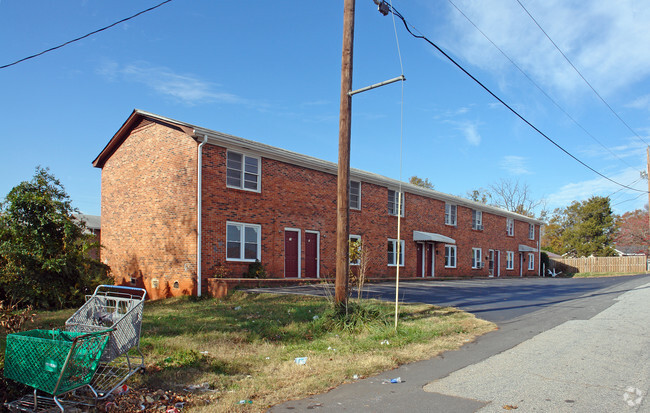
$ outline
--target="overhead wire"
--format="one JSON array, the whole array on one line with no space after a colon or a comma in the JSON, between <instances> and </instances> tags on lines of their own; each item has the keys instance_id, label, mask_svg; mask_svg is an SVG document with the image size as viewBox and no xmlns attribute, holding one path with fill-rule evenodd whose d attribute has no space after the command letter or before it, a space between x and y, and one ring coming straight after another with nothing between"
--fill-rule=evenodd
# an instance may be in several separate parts
<instances>
[{"instance_id":1,"label":"overhead wire","mask_svg":"<svg viewBox=\"0 0 650 413\"><path fill-rule=\"evenodd\" d=\"M647 145L650 145L650 144L633 130L628 123L623 120L621 116L617 113L601 95L583 75L566 55L553 40L542 27L539 23L519 0L515 0L529 16L546 37L553 45L570 65L582 79L596 95L605 105L636 137Z\"/></svg>"},{"instance_id":2,"label":"overhead wire","mask_svg":"<svg viewBox=\"0 0 650 413\"><path fill-rule=\"evenodd\" d=\"M23 58L8 64L1 65L0 69L4 69L16 65L20 63L40 56L53 51L101 32L146 13L156 9L174 0L166 0L156 5L141 11L133 15L115 22L109 25L76 38L29 56Z\"/></svg>"},{"instance_id":3,"label":"overhead wire","mask_svg":"<svg viewBox=\"0 0 650 413\"><path fill-rule=\"evenodd\" d=\"M594 141L596 142L611 154L622 162L631 167L634 167L606 146L592 134L581 124L574 118L556 101L536 82L507 54L482 30L451 0L447 1L487 40L521 73L547 98L575 124Z\"/></svg>"},{"instance_id":4,"label":"overhead wire","mask_svg":"<svg viewBox=\"0 0 650 413\"><path fill-rule=\"evenodd\" d=\"M540 135L570 157L591 171L605 179L615 184L633 191L647 193L648 191L636 189L623 184L601 173L578 158L560 145L534 125L499 97L455 60L444 51L436 44L425 36L421 34L415 34L411 29L410 25L397 9L390 5L390 12L402 20L402 22L407 31L414 37L424 40L437 50L452 63L469 77L482 88L520 119Z\"/></svg>"}]
</instances>

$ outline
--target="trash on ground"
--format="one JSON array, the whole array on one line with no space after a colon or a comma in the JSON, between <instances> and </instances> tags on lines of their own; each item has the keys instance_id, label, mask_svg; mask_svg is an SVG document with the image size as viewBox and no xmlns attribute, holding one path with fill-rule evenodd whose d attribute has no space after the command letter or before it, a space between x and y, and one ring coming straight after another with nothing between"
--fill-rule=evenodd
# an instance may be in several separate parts
<instances>
[{"instance_id":1,"label":"trash on ground","mask_svg":"<svg viewBox=\"0 0 650 413\"><path fill-rule=\"evenodd\" d=\"M382 383L383 384L390 383L392 384L401 383L403 382L400 376L396 378L390 379L384 379Z\"/></svg>"},{"instance_id":2,"label":"trash on ground","mask_svg":"<svg viewBox=\"0 0 650 413\"><path fill-rule=\"evenodd\" d=\"M242 307L240 306L238 306L233 309L236 311L238 311L242 309Z\"/></svg>"},{"instance_id":3,"label":"trash on ground","mask_svg":"<svg viewBox=\"0 0 650 413\"><path fill-rule=\"evenodd\" d=\"M383 340L379 343L382 345L390 345L390 342L387 340Z\"/></svg>"},{"instance_id":4,"label":"trash on ground","mask_svg":"<svg viewBox=\"0 0 650 413\"><path fill-rule=\"evenodd\" d=\"M305 365L308 357L298 357L294 359L295 364L300 365Z\"/></svg>"},{"instance_id":5,"label":"trash on ground","mask_svg":"<svg viewBox=\"0 0 650 413\"><path fill-rule=\"evenodd\" d=\"M518 406L514 405L505 405L504 404L503 409L508 410L513 410L518 409Z\"/></svg>"},{"instance_id":6,"label":"trash on ground","mask_svg":"<svg viewBox=\"0 0 650 413\"><path fill-rule=\"evenodd\" d=\"M358 380L359 378L359 377L356 373L353 377L354 380Z\"/></svg>"},{"instance_id":7,"label":"trash on ground","mask_svg":"<svg viewBox=\"0 0 650 413\"><path fill-rule=\"evenodd\" d=\"M247 400L241 399L243 400L240 400L238 404L242 405L247 404L251 404L253 403L252 400Z\"/></svg>"},{"instance_id":8,"label":"trash on ground","mask_svg":"<svg viewBox=\"0 0 650 413\"><path fill-rule=\"evenodd\" d=\"M313 320L318 320L319 318L319 316L318 315L314 315L313 318Z\"/></svg>"}]
</instances>

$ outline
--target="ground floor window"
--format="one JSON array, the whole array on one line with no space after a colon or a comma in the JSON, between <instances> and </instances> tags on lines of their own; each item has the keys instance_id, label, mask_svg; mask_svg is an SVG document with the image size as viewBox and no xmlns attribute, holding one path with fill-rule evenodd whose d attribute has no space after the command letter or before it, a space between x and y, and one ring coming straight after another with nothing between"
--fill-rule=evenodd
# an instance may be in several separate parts
<instances>
[{"instance_id":1,"label":"ground floor window","mask_svg":"<svg viewBox=\"0 0 650 413\"><path fill-rule=\"evenodd\" d=\"M352 244L350 244L354 242L356 243L360 243L361 241L361 236L359 235L354 235L350 234L349 236L350 248L352 248ZM359 265L360 263L360 258L358 257L355 259L350 259L349 265Z\"/></svg>"},{"instance_id":2,"label":"ground floor window","mask_svg":"<svg viewBox=\"0 0 650 413\"><path fill-rule=\"evenodd\" d=\"M445 245L445 267L448 268L456 268L456 246L454 245Z\"/></svg>"},{"instance_id":3,"label":"ground floor window","mask_svg":"<svg viewBox=\"0 0 650 413\"><path fill-rule=\"evenodd\" d=\"M483 251L479 248L472 248L472 268L474 269L478 269L482 267L481 256Z\"/></svg>"},{"instance_id":4,"label":"ground floor window","mask_svg":"<svg viewBox=\"0 0 650 413\"><path fill-rule=\"evenodd\" d=\"M535 269L534 264L534 255L533 253L529 253L528 256L528 270L533 270Z\"/></svg>"},{"instance_id":5,"label":"ground floor window","mask_svg":"<svg viewBox=\"0 0 650 413\"><path fill-rule=\"evenodd\" d=\"M506 269L510 270L514 269L514 252L510 251L507 251L506 254Z\"/></svg>"},{"instance_id":6,"label":"ground floor window","mask_svg":"<svg viewBox=\"0 0 650 413\"><path fill-rule=\"evenodd\" d=\"M388 239L387 249L388 259L388 266L396 266L397 260L397 240L393 239ZM404 265L404 241L400 240L399 263L400 267Z\"/></svg>"},{"instance_id":7,"label":"ground floor window","mask_svg":"<svg viewBox=\"0 0 650 413\"><path fill-rule=\"evenodd\" d=\"M260 260L261 250L261 226L256 224L247 224L243 223L227 222L227 247L226 258L230 261L251 261Z\"/></svg>"}]
</instances>

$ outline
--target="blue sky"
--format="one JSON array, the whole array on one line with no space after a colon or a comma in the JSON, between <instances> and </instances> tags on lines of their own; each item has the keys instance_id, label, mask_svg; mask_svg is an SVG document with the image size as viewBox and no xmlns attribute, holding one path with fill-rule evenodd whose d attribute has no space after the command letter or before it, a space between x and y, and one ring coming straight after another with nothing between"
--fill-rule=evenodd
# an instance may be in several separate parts
<instances>
[{"instance_id":1,"label":"blue sky","mask_svg":"<svg viewBox=\"0 0 650 413\"><path fill-rule=\"evenodd\" d=\"M15 184L31 178L37 165L49 167L64 185L75 206L85 213L99 214L101 172L90 164L135 108L335 162L337 155L343 1L239 1L175 0L154 11L74 44L0 71L2 131L0 157L0 197L4 197ZM635 1L521 1L524 6L634 133L611 113L538 28L516 0L452 1L504 52L581 126L571 120L514 66L446 0L392 0L394 5L418 30L439 45L515 109L572 154L610 178L638 189L648 189L638 175L645 167L650 128L650 3ZM518 179L551 209L596 195L610 196L616 213L644 207L648 195L620 188L578 164L524 124L422 40L413 39L398 21L380 15L371 0L357 0L353 81L355 89L401 75L396 33L406 81L403 86L403 124L401 119L402 85L397 83L354 96L352 111L352 167L400 179L400 139L403 135L401 179L414 175L428 179L442 192L464 196L469 190L485 187L501 179ZM102 27L154 5L161 1L36 1L0 0L0 65L7 64Z\"/></svg>"}]
</instances>

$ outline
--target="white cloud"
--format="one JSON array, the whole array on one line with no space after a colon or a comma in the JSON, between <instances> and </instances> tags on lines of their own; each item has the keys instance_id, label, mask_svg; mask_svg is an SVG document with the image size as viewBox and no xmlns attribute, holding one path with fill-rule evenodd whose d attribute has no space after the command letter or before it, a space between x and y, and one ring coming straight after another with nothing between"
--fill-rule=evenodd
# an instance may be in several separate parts
<instances>
[{"instance_id":1,"label":"white cloud","mask_svg":"<svg viewBox=\"0 0 650 413\"><path fill-rule=\"evenodd\" d=\"M644 95L625 105L626 107L636 109L646 110L650 110L650 95Z\"/></svg>"},{"instance_id":2,"label":"white cloud","mask_svg":"<svg viewBox=\"0 0 650 413\"><path fill-rule=\"evenodd\" d=\"M512 175L521 175L530 174L531 172L527 169L526 162L527 161L525 157L510 155L512 156L504 156L501 160L499 164L500 168L505 170Z\"/></svg>"},{"instance_id":3,"label":"white cloud","mask_svg":"<svg viewBox=\"0 0 650 413\"><path fill-rule=\"evenodd\" d=\"M170 97L188 105L211 102L232 103L240 104L246 103L245 99L229 93L217 91L219 85L203 80L193 74L178 74L163 66L153 66L145 62L138 62L122 66L112 61L106 61L96 72L112 81L129 81L144 84L158 94Z\"/></svg>"},{"instance_id":4,"label":"white cloud","mask_svg":"<svg viewBox=\"0 0 650 413\"><path fill-rule=\"evenodd\" d=\"M480 145L481 141L481 137L479 133L478 134L478 129L477 124L468 122L464 122L459 125L459 129L463 134L467 142L471 145L476 146Z\"/></svg>"},{"instance_id":5,"label":"white cloud","mask_svg":"<svg viewBox=\"0 0 650 413\"><path fill-rule=\"evenodd\" d=\"M650 49L642 45L650 44L650 32L647 28L647 23L650 19L650 2L639 2L635 0L607 1L581 1L549 0L544 2L526 3L526 7L548 34L591 84L602 94L606 95L632 84L650 74ZM544 87L550 87L565 95L579 91L591 93L584 82L519 5L511 0L478 1L464 0L453 0L462 11L529 75ZM505 78L514 67L456 10L450 6L444 42L445 46L471 63Z\"/></svg>"},{"instance_id":6,"label":"white cloud","mask_svg":"<svg viewBox=\"0 0 650 413\"><path fill-rule=\"evenodd\" d=\"M592 179L583 181L570 183L563 186L546 198L550 209L560 208L568 206L571 202L585 200L592 196L612 196L612 206L618 202L637 197L640 193L635 191L627 190L616 184L602 177L597 177ZM632 168L628 168L611 177L611 179L628 186L642 190L647 190L647 181L640 179L639 169ZM618 213L632 209L640 208L648 201L647 194L636 199L636 203L622 203L613 209Z\"/></svg>"}]
</instances>

